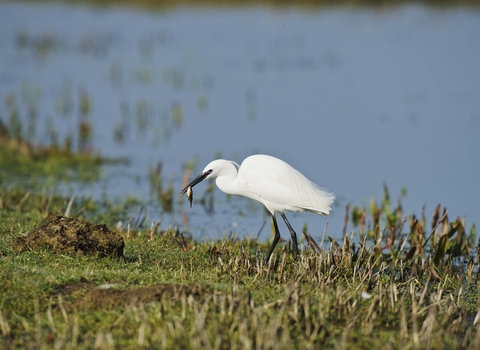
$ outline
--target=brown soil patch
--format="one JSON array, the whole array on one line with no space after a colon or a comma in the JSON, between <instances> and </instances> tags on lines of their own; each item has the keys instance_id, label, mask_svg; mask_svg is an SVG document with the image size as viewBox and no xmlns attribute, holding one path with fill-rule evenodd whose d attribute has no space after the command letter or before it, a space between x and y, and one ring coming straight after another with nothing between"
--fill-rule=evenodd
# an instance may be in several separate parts
<instances>
[{"instance_id":1,"label":"brown soil patch","mask_svg":"<svg viewBox=\"0 0 480 350\"><path fill-rule=\"evenodd\" d=\"M68 305L68 308L75 309L111 309L119 306L123 306L132 304L145 303L160 301L164 298L168 298L173 300L177 300L183 295L188 296L199 297L212 292L197 285L158 284L130 290L120 289L97 289L91 290L81 299Z\"/></svg>"},{"instance_id":2,"label":"brown soil patch","mask_svg":"<svg viewBox=\"0 0 480 350\"><path fill-rule=\"evenodd\" d=\"M46 224L37 227L25 237L19 238L16 243L16 249L20 251L44 249L48 249L55 253L60 253L86 255L96 255L100 257L110 256L113 257L123 257L124 242L122 237L118 234L109 230L105 224L94 224L73 218L69 218L58 215L55 219Z\"/></svg>"},{"instance_id":3,"label":"brown soil patch","mask_svg":"<svg viewBox=\"0 0 480 350\"><path fill-rule=\"evenodd\" d=\"M89 291L89 290L94 288L97 284L94 282L89 281L85 279L81 279L81 281L80 282L76 282L66 283L59 285L55 288L55 292L62 295L67 296L74 296L79 295L79 296L83 295Z\"/></svg>"}]
</instances>

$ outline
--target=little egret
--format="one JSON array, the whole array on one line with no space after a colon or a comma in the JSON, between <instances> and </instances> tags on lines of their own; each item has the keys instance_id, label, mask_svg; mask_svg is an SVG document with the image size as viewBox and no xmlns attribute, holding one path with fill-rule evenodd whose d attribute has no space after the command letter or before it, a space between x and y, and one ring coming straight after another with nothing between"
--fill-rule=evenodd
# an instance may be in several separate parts
<instances>
[{"instance_id":1,"label":"little egret","mask_svg":"<svg viewBox=\"0 0 480 350\"><path fill-rule=\"evenodd\" d=\"M275 232L274 240L265 261L268 262L275 247L280 239L280 235L275 215L277 212L281 215L289 230L292 238L296 256L299 255L297 238L296 233L285 216L284 211L301 212L309 211L321 215L328 215L335 197L333 193L328 192L309 180L302 174L284 161L268 155L253 155L246 158L240 166L235 162L221 159L213 161L206 166L202 173L187 185L180 193L183 194L203 180L216 178L216 184L219 189L227 194L243 196L253 199L263 204L271 214Z\"/></svg>"}]
</instances>

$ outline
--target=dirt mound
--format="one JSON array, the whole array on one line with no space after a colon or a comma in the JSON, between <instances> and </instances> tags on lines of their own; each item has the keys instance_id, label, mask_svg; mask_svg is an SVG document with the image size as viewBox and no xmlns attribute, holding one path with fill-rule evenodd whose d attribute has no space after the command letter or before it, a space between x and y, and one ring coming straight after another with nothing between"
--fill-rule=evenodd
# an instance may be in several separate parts
<instances>
[{"instance_id":1,"label":"dirt mound","mask_svg":"<svg viewBox=\"0 0 480 350\"><path fill-rule=\"evenodd\" d=\"M196 297L200 297L211 292L197 285L157 284L152 286L138 288L130 290L120 289L95 289L91 290L81 299L71 304L67 305L68 308L81 309L111 309L119 306L128 305L134 303L146 303L163 300L161 298L168 298L176 300L183 295Z\"/></svg>"},{"instance_id":2,"label":"dirt mound","mask_svg":"<svg viewBox=\"0 0 480 350\"><path fill-rule=\"evenodd\" d=\"M55 253L75 254L84 255L96 255L100 257L110 256L111 257L123 257L124 242L122 237L118 234L109 230L105 224L94 224L73 218L69 218L61 216L57 216L54 220L48 223L37 227L25 237L18 238L16 248L19 251L47 249Z\"/></svg>"}]
</instances>

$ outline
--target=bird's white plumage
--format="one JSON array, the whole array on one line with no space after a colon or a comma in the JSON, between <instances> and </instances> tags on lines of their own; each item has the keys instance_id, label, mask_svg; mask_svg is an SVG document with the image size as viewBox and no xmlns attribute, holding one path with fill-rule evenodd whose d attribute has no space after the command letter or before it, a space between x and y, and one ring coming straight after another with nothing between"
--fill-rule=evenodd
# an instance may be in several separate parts
<instances>
[{"instance_id":1,"label":"bird's white plumage","mask_svg":"<svg viewBox=\"0 0 480 350\"><path fill-rule=\"evenodd\" d=\"M294 250L297 258L299 254L297 235L283 212L287 211L309 211L321 215L329 215L330 207L334 199L334 195L316 185L295 169L285 162L272 156L262 155L253 155L245 159L240 166L234 162L226 160L215 160L208 164L200 175L193 180L182 190L180 194L188 193L192 187L204 180L216 178L216 183L220 190L228 194L244 196L255 200L261 203L270 211L275 232L274 239L265 261L269 261L274 249L280 238L278 226L275 216L276 212L280 213L291 234Z\"/></svg>"},{"instance_id":2,"label":"bird's white plumage","mask_svg":"<svg viewBox=\"0 0 480 350\"><path fill-rule=\"evenodd\" d=\"M308 211L321 215L328 215L334 198L333 194L328 192L309 180L302 174L287 163L277 158L266 155L253 155L245 159L237 170L237 164L231 161L223 160L215 160L205 167L204 172L212 171L206 178L216 178L216 184L225 193L244 196L258 201L264 205L271 213L289 211L299 212Z\"/></svg>"}]
</instances>

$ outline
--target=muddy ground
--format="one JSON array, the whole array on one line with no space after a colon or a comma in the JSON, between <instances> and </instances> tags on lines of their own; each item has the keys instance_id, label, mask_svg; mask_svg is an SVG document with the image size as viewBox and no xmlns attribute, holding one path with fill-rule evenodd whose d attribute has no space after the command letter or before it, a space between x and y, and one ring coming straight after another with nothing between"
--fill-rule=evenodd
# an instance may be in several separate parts
<instances>
[{"instance_id":1,"label":"muddy ground","mask_svg":"<svg viewBox=\"0 0 480 350\"><path fill-rule=\"evenodd\" d=\"M105 224L93 224L88 222L73 218L58 216L55 219L32 230L27 236L19 238L16 243L16 250L20 252L30 250L36 250L45 249L54 253L87 255L96 255L100 257L123 257L124 241L122 237L117 233L109 230Z\"/></svg>"},{"instance_id":2,"label":"muddy ground","mask_svg":"<svg viewBox=\"0 0 480 350\"><path fill-rule=\"evenodd\" d=\"M33 229L27 236L19 238L16 242L16 250L20 252L30 250L47 250L53 253L89 255L95 255L99 257L123 257L124 239L117 233L110 231L105 224L94 224L73 218L58 216L54 220ZM182 296L200 297L211 292L200 286L193 284L158 284L132 289L117 289L115 283L103 285L82 278L79 282L62 284L55 288L55 294L64 296L66 309L112 309L119 306L159 301L165 298L177 300Z\"/></svg>"},{"instance_id":3,"label":"muddy ground","mask_svg":"<svg viewBox=\"0 0 480 350\"><path fill-rule=\"evenodd\" d=\"M103 286L95 286L90 282L83 282L83 283L71 285L63 285L57 290L61 293L70 293L74 300L65 304L67 309L88 309L92 310L101 309L112 309L121 306L125 306L133 304L147 303L159 301L165 298L177 301L182 296L199 298L212 292L200 286L193 284L188 284L184 285L178 284L156 284L149 286L132 289L121 289L111 288L103 289ZM63 295L68 299L69 295Z\"/></svg>"}]
</instances>

